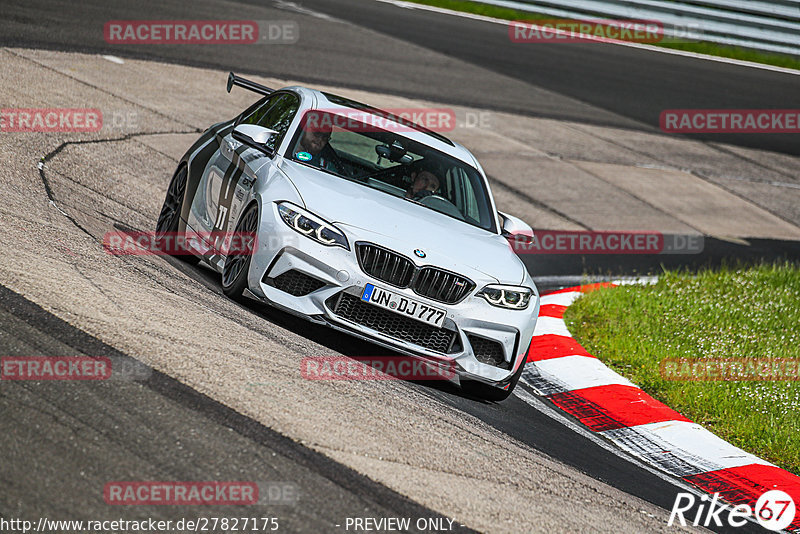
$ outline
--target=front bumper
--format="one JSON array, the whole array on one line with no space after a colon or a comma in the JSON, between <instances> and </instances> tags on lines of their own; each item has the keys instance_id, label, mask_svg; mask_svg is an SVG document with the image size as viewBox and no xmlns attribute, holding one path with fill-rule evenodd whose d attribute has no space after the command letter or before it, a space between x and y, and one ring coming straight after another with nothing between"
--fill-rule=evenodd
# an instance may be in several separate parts
<instances>
[{"instance_id":1,"label":"front bumper","mask_svg":"<svg viewBox=\"0 0 800 534\"><path fill-rule=\"evenodd\" d=\"M538 313L538 295L526 310L506 310L494 307L474 294L486 284L497 282L493 279L474 280L478 286L461 302L451 305L428 299L410 290L393 287L364 273L359 266L353 246L356 240L380 243L382 237L359 230L358 235L352 235L351 229L343 229L351 245L351 250L324 246L291 230L280 219L274 204L264 206L258 244L251 261L248 283L252 296L292 313L405 354L455 369L459 379L477 380L491 384L500 384L509 378L524 362ZM386 288L414 300L445 310L447 314L441 329L361 301L360 297L367 283ZM473 344L481 345L484 341L495 342L497 350L502 350L502 362L496 365L478 361Z\"/></svg>"}]
</instances>

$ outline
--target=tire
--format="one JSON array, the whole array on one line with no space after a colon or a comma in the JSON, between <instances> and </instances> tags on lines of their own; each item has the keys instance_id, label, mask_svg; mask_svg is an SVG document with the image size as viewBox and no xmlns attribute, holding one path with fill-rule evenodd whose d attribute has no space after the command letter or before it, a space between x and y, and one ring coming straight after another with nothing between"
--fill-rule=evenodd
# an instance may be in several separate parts
<instances>
[{"instance_id":1,"label":"tire","mask_svg":"<svg viewBox=\"0 0 800 534\"><path fill-rule=\"evenodd\" d=\"M156 225L155 237L160 246L164 241L164 237L171 234L174 238L177 233L185 194L188 174L186 165L181 165L176 171L169 185L164 202ZM178 249L175 245L174 252L169 254L176 257L189 264L195 264L201 260L185 248Z\"/></svg>"},{"instance_id":2,"label":"tire","mask_svg":"<svg viewBox=\"0 0 800 534\"><path fill-rule=\"evenodd\" d=\"M252 239L245 250L235 254L229 254L226 258L222 273L222 285L223 293L234 301L244 301L243 292L249 286L247 281L252 255ZM259 220L258 213L258 208L257 204L252 204L238 220L234 233L235 235L248 234L256 235Z\"/></svg>"},{"instance_id":3,"label":"tire","mask_svg":"<svg viewBox=\"0 0 800 534\"><path fill-rule=\"evenodd\" d=\"M468 381L462 382L462 390L472 396L481 398L488 401L500 402L508 398L515 388L524 370L526 362L522 362L517 371L510 378L505 381L502 385L508 384L508 388L506 389L476 381Z\"/></svg>"}]
</instances>

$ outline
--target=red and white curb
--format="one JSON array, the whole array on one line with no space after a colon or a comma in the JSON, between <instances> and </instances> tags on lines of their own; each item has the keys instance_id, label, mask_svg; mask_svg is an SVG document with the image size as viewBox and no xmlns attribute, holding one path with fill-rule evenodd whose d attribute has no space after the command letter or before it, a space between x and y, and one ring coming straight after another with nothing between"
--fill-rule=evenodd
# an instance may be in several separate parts
<instances>
[{"instance_id":1,"label":"red and white curb","mask_svg":"<svg viewBox=\"0 0 800 534\"><path fill-rule=\"evenodd\" d=\"M732 445L650 396L589 353L572 338L563 319L565 309L583 293L617 284L605 283L572 287L541 296L539 317L522 379L540 395L580 421L584 426L646 463L683 480L709 494L717 493L731 505L747 504L753 509L759 496L770 490L784 490L800 507L800 477L795 475ZM800 512L788 529L800 532Z\"/></svg>"}]
</instances>

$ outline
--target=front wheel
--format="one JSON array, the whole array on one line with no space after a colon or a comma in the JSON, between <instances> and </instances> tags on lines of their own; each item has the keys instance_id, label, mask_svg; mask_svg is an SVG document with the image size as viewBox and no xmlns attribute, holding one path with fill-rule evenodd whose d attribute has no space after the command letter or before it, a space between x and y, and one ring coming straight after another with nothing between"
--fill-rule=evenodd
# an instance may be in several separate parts
<instances>
[{"instance_id":1,"label":"front wheel","mask_svg":"<svg viewBox=\"0 0 800 534\"><path fill-rule=\"evenodd\" d=\"M237 301L243 300L243 292L249 286L247 281L258 225L258 206L254 204L249 207L238 221L234 234L239 242L244 243L240 250L230 251L225 261L222 274L222 285L223 293L230 298Z\"/></svg>"}]
</instances>

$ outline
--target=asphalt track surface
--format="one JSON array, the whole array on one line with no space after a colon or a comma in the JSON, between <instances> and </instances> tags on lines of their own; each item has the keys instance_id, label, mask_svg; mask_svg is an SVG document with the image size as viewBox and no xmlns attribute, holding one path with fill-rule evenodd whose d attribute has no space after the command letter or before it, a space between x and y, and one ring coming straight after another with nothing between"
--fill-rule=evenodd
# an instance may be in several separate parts
<instances>
[{"instance_id":1,"label":"asphalt track surface","mask_svg":"<svg viewBox=\"0 0 800 534\"><path fill-rule=\"evenodd\" d=\"M257 480L280 488L288 484L287 502L277 504L267 501L255 506L243 506L233 513L228 506L209 507L200 514L192 507L151 507L141 516L161 520L207 516L277 517L281 532L322 532L344 522L346 516L438 518L442 516L269 429L160 372L147 369L137 381L115 381L99 386L77 382L17 382L4 384L0 400L3 416L0 420L4 441L3 505L0 517L39 516L53 519L80 516L104 518L105 507L92 502L101 487L110 480L125 480L148 471L171 480L207 480L212 472L220 480ZM115 362L145 370L121 352L79 330L4 287L0 286L0 344L8 356L46 356L55 354L112 358ZM52 492L74 493L83 501L82 510L53 508ZM468 528L455 524L454 532L472 532ZM297 506L294 497L314 505Z\"/></svg>"},{"instance_id":2,"label":"asphalt track surface","mask_svg":"<svg viewBox=\"0 0 800 534\"><path fill-rule=\"evenodd\" d=\"M51 0L5 0L0 25L0 45L107 53L239 71L323 84L359 88L462 105L530 115L657 131L660 113L666 109L800 109L800 76L619 46L591 44L510 44L506 27L429 11L404 9L372 0L239 1L201 0L188 4L180 2L91 0L77 6ZM199 48L183 45L110 45L103 40L102 27L109 20L142 19L145 15L148 20L191 19L303 20L301 40L292 46L206 45ZM791 134L698 135L694 138L800 155L800 145ZM365 31L354 36L350 26L308 16L307 9L362 27ZM432 60L432 51L462 61L473 69Z\"/></svg>"},{"instance_id":3,"label":"asphalt track surface","mask_svg":"<svg viewBox=\"0 0 800 534\"><path fill-rule=\"evenodd\" d=\"M144 507L140 513L125 511L125 519L174 520L204 516L279 517L282 532L324 532L352 517L442 518L439 514L275 432L157 371L148 368L142 379L108 384L20 382L5 383L0 395L0 405L5 415L0 421L4 438L3 501L0 517L107 518L109 508L99 499L98 489L111 480L147 479L209 480L251 480L292 485L306 505L264 503L234 511L229 507L203 507L202 513L192 507ZM605 483L669 510L677 492L686 490L600 446L514 396L500 404L465 397L455 386L409 383L405 385L474 416L509 435ZM46 356L53 355L109 357L128 362L126 354L79 330L4 287L0 286L0 344L8 356ZM375 355L373 347L322 327L310 328L301 320L284 316L255 303L247 310L348 355ZM174 266L207 285L210 291L219 292L218 280L203 269L188 268L171 259ZM52 506L53 492L72 495L75 508ZM712 529L718 532L767 532L750 524L738 529ZM453 532L472 532L468 528L455 523ZM520 532L538 529L520 526Z\"/></svg>"},{"instance_id":4,"label":"asphalt track surface","mask_svg":"<svg viewBox=\"0 0 800 534\"><path fill-rule=\"evenodd\" d=\"M449 16L404 10L376 2L318 0L302 4L374 30L374 42L347 43L346 28L328 24L305 36L303 46L282 48L279 53L246 47L232 54L228 47L193 49L170 46L120 51L106 44L95 30L108 19L170 19L231 18L231 3L197 2L190 8L164 3L85 3L80 10L52 2L4 3L0 28L1 44L110 53L289 77L516 112L653 130L660 109L688 107L727 108L800 107L800 77L620 48L579 45L510 53L505 30ZM122 475L141 469L165 468L177 479L199 479L213 470L220 479L266 470L271 477L295 480L315 492L315 502L327 503L311 510L292 508L286 514L289 531L311 531L349 513L382 516L436 516L433 512L219 404L157 371L147 381L108 391L84 390L79 383L54 390L26 384L2 389L3 413L13 413L8 407L26 405L26 413L2 418L3 432L20 460L18 473L4 471L3 488L10 488L16 502L4 496L0 514L45 512L48 492L84 491L81 479L108 480L112 471ZM405 385L474 416L505 433L601 481L669 510L679 487L619 457L515 397L498 405L464 397L453 387L410 384ZM119 353L8 290L0 287L1 346L11 355L49 355L68 347L73 354ZM442 76L441 65L426 66L425 58L429 48L522 83L508 88L463 85L465 73ZM248 310L348 355L375 353L369 346L254 305ZM797 143L779 135L725 140L797 155ZM171 439L184 441L204 463L163 455ZM173 262L173 266L219 293L218 281L207 272ZM280 10L246 6L266 19L291 19L293 10L284 3ZM380 48L383 33L415 44L402 52ZM89 452L108 454L108 465L94 465L88 474L80 471ZM555 264L538 274L568 273L578 275L587 266ZM765 258L781 256L774 243L765 241L760 249ZM352 54L361 51L373 64L353 69ZM617 265L589 265L600 270L620 271L630 263L619 257ZM31 465L30 457L59 459L58 464ZM732 252L722 242L716 246L720 258ZM320 49L352 47L322 56ZM760 531L752 526L735 532ZM80 423L92 415L92 426ZM199 433L203 442L189 438ZM440 74L432 84L430 74ZM541 105L540 93L549 105Z\"/></svg>"}]
</instances>

